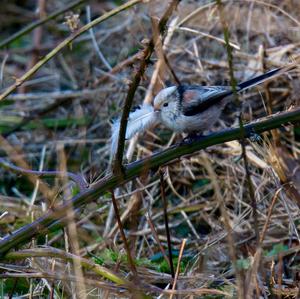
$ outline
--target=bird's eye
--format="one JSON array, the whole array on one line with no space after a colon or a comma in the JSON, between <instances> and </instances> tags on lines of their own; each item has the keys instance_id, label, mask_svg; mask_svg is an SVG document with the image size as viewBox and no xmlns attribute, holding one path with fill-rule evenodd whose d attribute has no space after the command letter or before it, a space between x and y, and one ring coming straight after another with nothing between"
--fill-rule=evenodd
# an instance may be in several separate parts
<instances>
[{"instance_id":1,"label":"bird's eye","mask_svg":"<svg viewBox=\"0 0 300 299\"><path fill-rule=\"evenodd\" d=\"M165 103L164 102L163 107L167 107L168 105L168 103Z\"/></svg>"}]
</instances>

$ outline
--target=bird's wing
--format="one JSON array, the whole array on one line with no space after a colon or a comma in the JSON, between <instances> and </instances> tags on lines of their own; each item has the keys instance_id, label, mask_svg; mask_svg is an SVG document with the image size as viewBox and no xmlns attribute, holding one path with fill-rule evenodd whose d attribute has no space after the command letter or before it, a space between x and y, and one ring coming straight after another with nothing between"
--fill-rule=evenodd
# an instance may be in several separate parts
<instances>
[{"instance_id":1,"label":"bird's wing","mask_svg":"<svg viewBox=\"0 0 300 299\"><path fill-rule=\"evenodd\" d=\"M182 90L179 92L180 98L180 103L182 111L185 116L192 116L202 112L216 104L226 97L233 94L232 88L224 86L214 86L210 87L202 86L183 86L178 88ZM268 80L273 77L278 76L292 69L297 67L297 65L292 64L285 67L277 68L263 74L250 79L238 84L236 87L236 91L239 92L248 89L264 82Z\"/></svg>"},{"instance_id":2,"label":"bird's wing","mask_svg":"<svg viewBox=\"0 0 300 299\"><path fill-rule=\"evenodd\" d=\"M179 108L185 116L192 116L197 114L203 112L212 106L216 104L225 97L232 94L231 88L224 86L178 86L179 96L179 103L180 107Z\"/></svg>"}]
</instances>

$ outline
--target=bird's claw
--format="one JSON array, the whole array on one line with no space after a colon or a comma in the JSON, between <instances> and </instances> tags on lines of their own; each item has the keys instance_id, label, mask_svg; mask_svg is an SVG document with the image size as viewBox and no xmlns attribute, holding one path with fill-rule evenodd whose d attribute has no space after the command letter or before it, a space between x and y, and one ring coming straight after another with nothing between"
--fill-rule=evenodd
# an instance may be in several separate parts
<instances>
[{"instance_id":1,"label":"bird's claw","mask_svg":"<svg viewBox=\"0 0 300 299\"><path fill-rule=\"evenodd\" d=\"M256 131L252 128L247 130L248 132L247 131L248 135L247 133L249 139L250 139L251 142L258 142L262 140L261 136L255 132Z\"/></svg>"},{"instance_id":2,"label":"bird's claw","mask_svg":"<svg viewBox=\"0 0 300 299\"><path fill-rule=\"evenodd\" d=\"M195 141L198 141L204 137L204 135L197 133L199 134L195 133L190 133L192 134L189 134L183 139L181 143L184 144L189 144Z\"/></svg>"},{"instance_id":3,"label":"bird's claw","mask_svg":"<svg viewBox=\"0 0 300 299\"><path fill-rule=\"evenodd\" d=\"M251 133L253 134L250 134L249 138L251 142L258 142L262 140L261 136L260 135L256 133Z\"/></svg>"}]
</instances>

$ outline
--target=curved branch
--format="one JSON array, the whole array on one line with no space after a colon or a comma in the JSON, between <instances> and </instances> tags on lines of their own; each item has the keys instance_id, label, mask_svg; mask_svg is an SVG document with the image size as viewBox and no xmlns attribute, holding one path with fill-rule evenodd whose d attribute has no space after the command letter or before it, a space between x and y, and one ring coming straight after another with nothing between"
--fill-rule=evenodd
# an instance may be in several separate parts
<instances>
[{"instance_id":1,"label":"curved branch","mask_svg":"<svg viewBox=\"0 0 300 299\"><path fill-rule=\"evenodd\" d=\"M0 166L15 173L23 175L32 175L38 178L42 178L51 177L49 178L59 177L64 178L62 177L67 177L77 184L78 188L82 192L89 187L87 183L81 175L70 172L54 171L38 171L27 169L25 169L9 163L2 158L0 158Z\"/></svg>"},{"instance_id":2,"label":"curved branch","mask_svg":"<svg viewBox=\"0 0 300 299\"><path fill-rule=\"evenodd\" d=\"M68 253L56 248L52 248L41 248L27 249L15 252L12 252L7 255L8 259L16 260L21 259L37 257L56 258L62 259L71 262L75 259L82 265L82 267L92 271L96 274L101 276L117 284L122 285L129 286L130 282L124 279L116 274L110 270L100 265L93 263L90 261L74 254Z\"/></svg>"},{"instance_id":3,"label":"curved branch","mask_svg":"<svg viewBox=\"0 0 300 299\"><path fill-rule=\"evenodd\" d=\"M248 138L252 133L260 134L266 131L281 127L283 125L300 122L300 107L290 111L271 115L259 121L255 121L249 124L244 126L244 131L239 128L234 128L210 134L200 140L190 143L184 143L175 145L163 151L141 160L132 163L126 166L124 170L124 174L117 175L109 174L89 189L79 194L60 206L42 216L32 223L23 227L9 235L4 237L0 242L0 258L5 256L5 253L16 246L30 241L31 238L46 232L51 229L57 228L57 225L62 225L67 221L66 216L66 211L70 208L78 209L90 202L97 199L100 195L125 183L144 173L148 170L161 166L185 155L192 154L202 149L215 145L234 140L244 138Z\"/></svg>"}]
</instances>

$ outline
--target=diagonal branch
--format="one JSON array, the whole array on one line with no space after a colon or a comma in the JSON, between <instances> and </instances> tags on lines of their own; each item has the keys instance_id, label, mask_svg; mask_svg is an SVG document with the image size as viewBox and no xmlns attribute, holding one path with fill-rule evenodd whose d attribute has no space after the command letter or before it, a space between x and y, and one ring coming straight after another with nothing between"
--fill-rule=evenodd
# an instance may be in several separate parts
<instances>
[{"instance_id":1,"label":"diagonal branch","mask_svg":"<svg viewBox=\"0 0 300 299\"><path fill-rule=\"evenodd\" d=\"M158 167L166 164L175 159L178 159L183 156L191 154L211 146L234 140L238 140L243 137L248 138L252 133L260 134L282 126L300 122L300 107L291 111L282 113L274 114L259 121L255 121L245 126L243 131L238 127L210 134L200 140L190 143L183 143L175 145L163 151L141 160L132 163L126 166L124 170L124 174L118 175L109 174L85 192L79 194L55 209L47 213L32 223L23 227L9 235L5 236L0 242L0 257L4 257L6 252L15 247L30 241L32 237L43 234L48 230L57 228L65 223L66 212L68 207L72 206L77 209L90 202L97 199L100 195L121 185L135 178L150 169L154 169Z\"/></svg>"},{"instance_id":2,"label":"diagonal branch","mask_svg":"<svg viewBox=\"0 0 300 299\"><path fill-rule=\"evenodd\" d=\"M25 74L19 78L17 78L15 83L8 87L0 96L0 101L7 97L7 96L13 92L21 85L33 75L45 64L56 55L65 47L71 43L75 39L82 34L87 31L91 28L95 26L124 10L125 10L138 3L142 0L130 0L124 4L108 12L97 18L91 22L85 25L71 35L58 45L43 58L38 62L29 70Z\"/></svg>"},{"instance_id":3,"label":"diagonal branch","mask_svg":"<svg viewBox=\"0 0 300 299\"><path fill-rule=\"evenodd\" d=\"M11 35L0 43L0 49L1 49L7 46L22 36L30 32L36 28L57 17L63 14L69 10L71 10L80 5L84 3L87 0L80 0L73 2L59 10L56 11L46 17L34 22L23 28L19 31L12 35Z\"/></svg>"}]
</instances>

